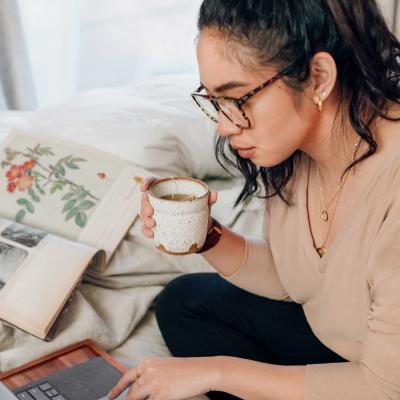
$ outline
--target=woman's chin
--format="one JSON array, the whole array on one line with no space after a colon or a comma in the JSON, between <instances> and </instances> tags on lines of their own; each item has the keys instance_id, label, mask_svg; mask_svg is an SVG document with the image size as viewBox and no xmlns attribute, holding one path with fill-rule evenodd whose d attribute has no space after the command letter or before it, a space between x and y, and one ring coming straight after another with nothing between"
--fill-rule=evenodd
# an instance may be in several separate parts
<instances>
[{"instance_id":1,"label":"woman's chin","mask_svg":"<svg viewBox=\"0 0 400 400\"><path fill-rule=\"evenodd\" d=\"M258 167L270 168L279 165L286 159L271 152L267 154L264 152L263 154L259 149L253 148L248 151L239 151L239 154L242 158L247 159Z\"/></svg>"},{"instance_id":2,"label":"woman's chin","mask_svg":"<svg viewBox=\"0 0 400 400\"><path fill-rule=\"evenodd\" d=\"M265 159L267 158L257 158L255 157L250 160L254 163L254 164L260 167L267 168L275 167L276 166L282 163L284 160L276 158L276 159L271 158Z\"/></svg>"}]
</instances>

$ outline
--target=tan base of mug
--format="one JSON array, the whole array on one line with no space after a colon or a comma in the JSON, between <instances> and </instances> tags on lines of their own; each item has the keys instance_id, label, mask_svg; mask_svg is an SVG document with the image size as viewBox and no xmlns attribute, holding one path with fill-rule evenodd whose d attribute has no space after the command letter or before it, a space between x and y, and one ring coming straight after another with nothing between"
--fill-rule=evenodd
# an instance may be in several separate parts
<instances>
[{"instance_id":1,"label":"tan base of mug","mask_svg":"<svg viewBox=\"0 0 400 400\"><path fill-rule=\"evenodd\" d=\"M164 253L171 255L187 255L195 253L201 248L197 246L197 243L193 243L187 252L171 252L165 249L164 245L160 244L161 245L157 246L158 250L159 250Z\"/></svg>"}]
</instances>

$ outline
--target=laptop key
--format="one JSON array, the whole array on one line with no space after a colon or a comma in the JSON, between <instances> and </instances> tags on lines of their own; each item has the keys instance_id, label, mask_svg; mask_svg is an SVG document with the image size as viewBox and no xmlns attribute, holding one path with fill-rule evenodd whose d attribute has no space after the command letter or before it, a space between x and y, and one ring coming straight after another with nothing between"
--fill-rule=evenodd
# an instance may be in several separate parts
<instances>
[{"instance_id":1,"label":"laptop key","mask_svg":"<svg viewBox=\"0 0 400 400\"><path fill-rule=\"evenodd\" d=\"M52 386L51 384L47 382L48 383L45 383L39 386L40 389L45 392L46 391L50 390L51 388L52 390Z\"/></svg>"},{"instance_id":2,"label":"laptop key","mask_svg":"<svg viewBox=\"0 0 400 400\"><path fill-rule=\"evenodd\" d=\"M59 394L59 392L54 388L51 389L45 392L48 397L51 398Z\"/></svg>"},{"instance_id":3,"label":"laptop key","mask_svg":"<svg viewBox=\"0 0 400 400\"><path fill-rule=\"evenodd\" d=\"M30 394L26 392L22 392L16 395L19 400L34 400L32 396L30 396Z\"/></svg>"},{"instance_id":4,"label":"laptop key","mask_svg":"<svg viewBox=\"0 0 400 400\"><path fill-rule=\"evenodd\" d=\"M35 387L28 390L29 394L36 400L48 400L48 398L39 388Z\"/></svg>"},{"instance_id":5,"label":"laptop key","mask_svg":"<svg viewBox=\"0 0 400 400\"><path fill-rule=\"evenodd\" d=\"M57 396L52 398L52 400L66 400L64 396L60 395Z\"/></svg>"}]
</instances>

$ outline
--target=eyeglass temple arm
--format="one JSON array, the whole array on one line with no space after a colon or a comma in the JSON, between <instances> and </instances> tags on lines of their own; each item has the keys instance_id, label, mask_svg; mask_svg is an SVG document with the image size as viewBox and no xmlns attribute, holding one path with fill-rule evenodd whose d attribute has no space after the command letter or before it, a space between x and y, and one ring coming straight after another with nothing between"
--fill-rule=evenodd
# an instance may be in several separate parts
<instances>
[{"instance_id":1,"label":"eyeglass temple arm","mask_svg":"<svg viewBox=\"0 0 400 400\"><path fill-rule=\"evenodd\" d=\"M252 97L260 91L266 87L270 85L279 79L280 79L284 76L291 71L292 67L288 67L279 73L268 81L261 85L250 93L237 101L238 105L241 106Z\"/></svg>"}]
</instances>

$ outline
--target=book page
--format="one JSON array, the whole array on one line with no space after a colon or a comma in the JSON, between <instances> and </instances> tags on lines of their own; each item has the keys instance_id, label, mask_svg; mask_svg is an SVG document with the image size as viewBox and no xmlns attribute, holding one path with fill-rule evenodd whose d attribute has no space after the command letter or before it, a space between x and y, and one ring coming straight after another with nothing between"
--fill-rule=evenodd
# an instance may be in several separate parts
<instances>
[{"instance_id":1,"label":"book page","mask_svg":"<svg viewBox=\"0 0 400 400\"><path fill-rule=\"evenodd\" d=\"M149 176L148 172L135 166L128 166L115 183L112 190L104 197L102 202L94 212L91 219L79 237L79 241L90 244L104 250L106 253L108 261L119 243L128 230L130 226L137 216L140 210L141 193L139 188L142 177Z\"/></svg>"},{"instance_id":2,"label":"book page","mask_svg":"<svg viewBox=\"0 0 400 400\"><path fill-rule=\"evenodd\" d=\"M43 339L88 266L92 260L96 263L104 262L104 253L100 253L94 248L76 242L72 242L52 235L38 229L29 227L10 221L0 219L0 318Z\"/></svg>"},{"instance_id":3,"label":"book page","mask_svg":"<svg viewBox=\"0 0 400 400\"><path fill-rule=\"evenodd\" d=\"M103 152L75 143L66 142L59 139L29 134L14 130L0 147L0 215L8 219L23 223L68 239L79 241L104 250L109 258L139 212L140 195L139 185L142 176L148 173L133 164Z\"/></svg>"}]
</instances>

